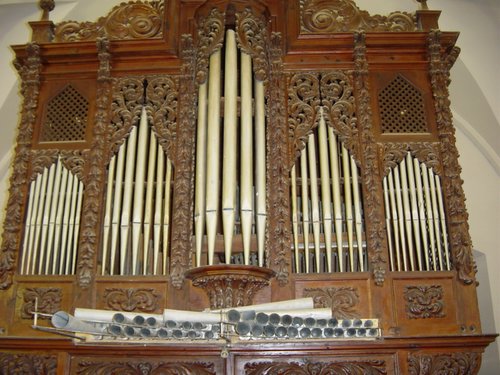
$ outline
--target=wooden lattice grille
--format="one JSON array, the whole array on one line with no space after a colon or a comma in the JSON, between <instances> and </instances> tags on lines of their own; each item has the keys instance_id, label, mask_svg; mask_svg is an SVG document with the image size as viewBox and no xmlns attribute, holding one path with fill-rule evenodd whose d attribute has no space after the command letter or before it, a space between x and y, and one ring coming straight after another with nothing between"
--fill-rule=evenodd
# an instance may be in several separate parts
<instances>
[{"instance_id":1,"label":"wooden lattice grille","mask_svg":"<svg viewBox=\"0 0 500 375\"><path fill-rule=\"evenodd\" d=\"M80 94L73 86L69 85L48 103L46 117L42 126L41 137L41 141L49 142L76 141L84 140L86 128L89 105L87 99Z\"/></svg>"},{"instance_id":2,"label":"wooden lattice grille","mask_svg":"<svg viewBox=\"0 0 500 375\"><path fill-rule=\"evenodd\" d=\"M419 133L428 132L426 120L424 101L421 92L409 82L401 76L399 74L392 82L379 92L378 98L379 102L382 133Z\"/></svg>"}]
</instances>

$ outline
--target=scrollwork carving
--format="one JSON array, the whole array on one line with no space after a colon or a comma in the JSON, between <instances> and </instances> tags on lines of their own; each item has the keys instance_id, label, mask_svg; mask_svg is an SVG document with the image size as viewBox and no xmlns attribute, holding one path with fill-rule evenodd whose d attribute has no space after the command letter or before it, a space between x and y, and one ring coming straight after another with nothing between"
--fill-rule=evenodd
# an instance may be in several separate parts
<instances>
[{"instance_id":1,"label":"scrollwork carving","mask_svg":"<svg viewBox=\"0 0 500 375\"><path fill-rule=\"evenodd\" d=\"M37 311L47 314L53 314L61 309L62 291L60 288L27 288L22 292L23 304L21 308L21 319L33 319L33 313L35 310L35 303L37 306ZM40 315L39 319L49 319L50 317Z\"/></svg>"},{"instance_id":2,"label":"scrollwork carving","mask_svg":"<svg viewBox=\"0 0 500 375\"><path fill-rule=\"evenodd\" d=\"M213 363L199 362L166 362L160 361L156 362L150 361L138 362L134 361L126 362L101 362L79 361L76 374L83 375L101 375L121 373L128 375L212 375L216 374Z\"/></svg>"},{"instance_id":3,"label":"scrollwork carving","mask_svg":"<svg viewBox=\"0 0 500 375\"><path fill-rule=\"evenodd\" d=\"M146 92L147 104L146 109L149 121L152 123L154 131L158 138L159 142L171 160L173 159L173 153L172 148L176 141L177 123L178 93L178 79L175 77L161 76L148 76Z\"/></svg>"},{"instance_id":4,"label":"scrollwork carving","mask_svg":"<svg viewBox=\"0 0 500 375\"><path fill-rule=\"evenodd\" d=\"M149 2L137 1L135 2L123 3L113 8L107 16L99 18L98 22L84 22L66 21L56 25L54 41L59 42L91 41L104 36L112 40L161 38L163 33L163 25L164 5L164 1L151 1Z\"/></svg>"},{"instance_id":5,"label":"scrollwork carving","mask_svg":"<svg viewBox=\"0 0 500 375\"><path fill-rule=\"evenodd\" d=\"M384 175L385 176L401 162L406 156L409 151L412 156L417 158L421 162L434 171L437 175L441 175L441 165L439 161L439 146L435 143L426 142L422 143L384 143L381 147Z\"/></svg>"},{"instance_id":6,"label":"scrollwork carving","mask_svg":"<svg viewBox=\"0 0 500 375\"><path fill-rule=\"evenodd\" d=\"M35 179L36 175L43 174L44 169L48 168L57 161L58 154L58 150L32 150L32 162L31 168L32 172L30 180Z\"/></svg>"},{"instance_id":7,"label":"scrollwork carving","mask_svg":"<svg viewBox=\"0 0 500 375\"><path fill-rule=\"evenodd\" d=\"M305 360L301 363L293 362L255 362L245 364L245 375L278 375L285 374L304 375L335 374L366 375L387 374L386 362L382 360L351 361L316 362L312 363Z\"/></svg>"},{"instance_id":8,"label":"scrollwork carving","mask_svg":"<svg viewBox=\"0 0 500 375\"><path fill-rule=\"evenodd\" d=\"M254 74L256 78L262 81L266 80L268 67L266 52L267 30L265 17L256 17L248 7L242 12L236 14L237 23L236 24L236 28L238 44L242 51L248 54L252 57Z\"/></svg>"},{"instance_id":9,"label":"scrollwork carving","mask_svg":"<svg viewBox=\"0 0 500 375\"><path fill-rule=\"evenodd\" d=\"M368 76L368 64L366 56L365 34L361 33L355 33L354 59L355 59L354 85L357 96L357 113L360 135L360 147L363 151L363 166L362 170L363 188L365 199L365 216L368 224L366 230L369 262L374 278L375 284L381 286L384 282L387 269L387 247L385 237L384 212L379 200L383 195L381 184L381 174L378 167L378 148L373 135L373 118L370 103L370 92Z\"/></svg>"},{"instance_id":10,"label":"scrollwork carving","mask_svg":"<svg viewBox=\"0 0 500 375\"><path fill-rule=\"evenodd\" d=\"M208 76L208 72L209 58L211 54L222 47L224 37L225 23L225 15L215 8L210 11L207 17L199 18L197 27L198 31L196 66L196 79L199 84L205 82Z\"/></svg>"},{"instance_id":11,"label":"scrollwork carving","mask_svg":"<svg viewBox=\"0 0 500 375\"><path fill-rule=\"evenodd\" d=\"M160 296L153 288L131 288L127 289L113 288L106 288L104 294L104 300L106 308L113 310L126 311L128 312L137 311L149 313L157 311L160 306L159 302Z\"/></svg>"},{"instance_id":12,"label":"scrollwork carving","mask_svg":"<svg viewBox=\"0 0 500 375\"><path fill-rule=\"evenodd\" d=\"M376 15L372 16L367 12L359 9L353 0L300 0L300 13L301 33L306 34L323 34L339 32L358 31L374 32L387 31L393 32L412 31L417 31L416 15L403 12L394 12L387 16Z\"/></svg>"},{"instance_id":13,"label":"scrollwork carving","mask_svg":"<svg viewBox=\"0 0 500 375\"><path fill-rule=\"evenodd\" d=\"M31 43L26 46L27 57L23 61L17 60L14 63L22 78L21 93L24 99L21 113L21 119L18 132L16 153L14 158L10 185L9 196L6 207L2 245L0 249L0 289L6 289L11 286L17 252L20 246L19 242L22 223L22 208L26 198L26 191L25 187L28 181L28 167L30 160L30 147L36 116L40 86L40 73L41 69L40 48L37 44Z\"/></svg>"},{"instance_id":14,"label":"scrollwork carving","mask_svg":"<svg viewBox=\"0 0 500 375\"><path fill-rule=\"evenodd\" d=\"M2 374L16 374L29 375L33 374L56 375L57 371L57 356L53 355L42 355L22 354L0 353L0 369Z\"/></svg>"},{"instance_id":15,"label":"scrollwork carving","mask_svg":"<svg viewBox=\"0 0 500 375\"><path fill-rule=\"evenodd\" d=\"M332 287L326 288L306 288L303 293L304 297L312 297L314 302L314 306L320 308L331 308L333 317L344 319L350 319L360 317L356 309L356 308L359 303L359 293L357 288L349 287L342 287L338 288Z\"/></svg>"},{"instance_id":16,"label":"scrollwork carving","mask_svg":"<svg viewBox=\"0 0 500 375\"><path fill-rule=\"evenodd\" d=\"M428 286L424 285L418 286L406 286L404 290L404 297L406 301L406 310L407 314L410 319L441 318L446 316L443 311L444 307L443 294L443 288L438 285L432 285Z\"/></svg>"},{"instance_id":17,"label":"scrollwork carving","mask_svg":"<svg viewBox=\"0 0 500 375\"><path fill-rule=\"evenodd\" d=\"M473 375L478 373L480 367L481 359L480 353L468 353L456 352L458 353L430 354L409 353L408 358L409 375L451 374L462 375Z\"/></svg>"},{"instance_id":18,"label":"scrollwork carving","mask_svg":"<svg viewBox=\"0 0 500 375\"><path fill-rule=\"evenodd\" d=\"M285 103L286 85L285 78L283 74L281 38L281 33L271 33L269 53L270 61L269 84L266 89L267 107L266 117L268 122L266 139L267 149L267 167L266 178L268 182L267 195L267 205L274 208L268 210L268 229L266 233L266 252L267 266L276 272L276 278L281 286L288 283L290 268L290 224L289 215L290 209L289 204L289 145L284 140L288 139L287 112Z\"/></svg>"},{"instance_id":19,"label":"scrollwork carving","mask_svg":"<svg viewBox=\"0 0 500 375\"><path fill-rule=\"evenodd\" d=\"M455 60L458 53L458 49L452 49L450 56L441 56L441 37L439 31L432 31L428 38L428 52L430 64L429 71L435 106L437 127L440 141L440 153L442 157L442 181L448 217L450 246L453 266L457 270L459 279L465 284L470 284L474 282L476 270L476 265L472 253L472 247L468 223L468 215L465 205L465 197L462 186L463 182L460 176L461 168L458 162L459 155L456 145L455 130L453 126L450 105L448 86L450 82L449 69L451 67L450 58Z\"/></svg>"},{"instance_id":20,"label":"scrollwork carving","mask_svg":"<svg viewBox=\"0 0 500 375\"><path fill-rule=\"evenodd\" d=\"M72 173L77 176L80 181L84 180L85 156L83 152L78 150L73 151L61 151L61 161L66 168Z\"/></svg>"}]
</instances>

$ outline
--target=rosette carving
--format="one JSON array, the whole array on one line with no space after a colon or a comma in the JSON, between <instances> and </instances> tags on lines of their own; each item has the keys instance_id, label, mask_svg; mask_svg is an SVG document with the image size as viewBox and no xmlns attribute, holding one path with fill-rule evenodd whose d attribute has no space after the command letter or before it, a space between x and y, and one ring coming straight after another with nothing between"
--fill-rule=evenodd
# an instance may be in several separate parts
<instances>
[{"instance_id":1,"label":"rosette carving","mask_svg":"<svg viewBox=\"0 0 500 375\"><path fill-rule=\"evenodd\" d=\"M271 33L269 53L270 61L269 84L266 88L266 97L268 105L266 111L266 117L268 122L266 139L267 149L267 164L266 181L268 181L267 194L268 207L274 207L268 211L268 228L266 234L266 252L267 266L276 272L276 278L281 285L288 283L290 268L290 250L291 244L290 227L289 186L290 182L289 175L290 155L288 145L285 140L288 139L287 112L285 101L286 89L286 82L283 72L281 40L281 33Z\"/></svg>"},{"instance_id":2,"label":"rosette carving","mask_svg":"<svg viewBox=\"0 0 500 375\"><path fill-rule=\"evenodd\" d=\"M363 166L362 170L365 217L368 224L366 230L369 264L372 271L376 285L383 285L387 268L387 246L385 238L384 208L380 203L380 199L383 195L381 180L381 173L378 166L378 147L373 136L373 119L371 107L370 91L368 75L368 64L366 56L365 34L356 32L354 36L355 41L354 56L355 61L354 85L357 96L357 113L360 136L360 147L363 151Z\"/></svg>"},{"instance_id":3,"label":"rosette carving","mask_svg":"<svg viewBox=\"0 0 500 375\"><path fill-rule=\"evenodd\" d=\"M387 374L386 362L382 360L362 361L354 361L316 362L311 363L304 359L302 362L257 362L245 364L245 375L258 375L265 374L274 375L283 374L306 375L329 374L338 374L361 375L372 374L370 375Z\"/></svg>"},{"instance_id":4,"label":"rosette carving","mask_svg":"<svg viewBox=\"0 0 500 375\"><path fill-rule=\"evenodd\" d=\"M195 145L194 144L196 125L196 103L197 97L195 79L195 60L196 56L191 35L183 35L181 43L182 59L183 63L179 83L180 90L179 97L179 120L176 137L177 141L175 160L176 173L174 183L175 194L173 198L172 220L175 224L172 229L172 246L170 256L170 276L174 287L181 288L184 280L184 272L190 267L191 233L193 211L192 200L194 188L193 179Z\"/></svg>"},{"instance_id":5,"label":"rosette carving","mask_svg":"<svg viewBox=\"0 0 500 375\"><path fill-rule=\"evenodd\" d=\"M404 290L404 297L406 301L406 309L408 317L411 319L440 318L445 317L443 310L444 306L443 295L443 290L441 286L437 285L425 286L427 285L422 285L418 286L407 286Z\"/></svg>"},{"instance_id":6,"label":"rosette carving","mask_svg":"<svg viewBox=\"0 0 500 375\"><path fill-rule=\"evenodd\" d=\"M472 246L469 232L468 215L465 205L465 197L462 186L463 182L460 176L461 168L458 162L459 155L456 145L455 130L453 126L450 105L448 86L450 82L449 70L458 53L458 49L452 49L451 54L442 56L441 51L441 37L439 31L432 31L428 38L428 52L430 64L429 71L434 100L440 145L440 153L442 157L442 182L446 205L446 211L448 215L449 237L452 262L460 280L467 285L474 282L476 270L476 266L472 253Z\"/></svg>"},{"instance_id":7,"label":"rosette carving","mask_svg":"<svg viewBox=\"0 0 500 375\"><path fill-rule=\"evenodd\" d=\"M22 226L22 206L26 199L27 192L25 188L28 181L28 168L30 160L30 147L36 116L40 86L40 77L41 65L39 45L31 43L26 46L27 57L22 61L16 60L14 64L22 79L21 92L24 99L21 114L21 119L18 131L16 152L13 163L12 174L10 178L10 187L5 216L2 245L0 249L0 289L6 289L11 286L17 252L20 246L20 233Z\"/></svg>"},{"instance_id":8,"label":"rosette carving","mask_svg":"<svg viewBox=\"0 0 500 375\"><path fill-rule=\"evenodd\" d=\"M22 354L0 353L0 368L3 374L33 374L56 375L57 371L57 355L42 355Z\"/></svg>"},{"instance_id":9,"label":"rosette carving","mask_svg":"<svg viewBox=\"0 0 500 375\"><path fill-rule=\"evenodd\" d=\"M289 133L291 140L291 163L293 163L300 153L305 147L308 137L317 125L317 114L320 103L319 74L314 72L309 72L305 73L297 73L288 77L288 114L289 112L288 123Z\"/></svg>"},{"instance_id":10,"label":"rosette carving","mask_svg":"<svg viewBox=\"0 0 500 375\"><path fill-rule=\"evenodd\" d=\"M101 199L105 184L105 178L104 174L105 166L104 152L107 148L108 137L109 109L111 105L112 89L111 69L110 64L109 40L99 37L96 43L98 51L99 64L97 81L96 104L92 144L88 154L88 171L86 179L85 194L82 211L81 233L77 269L77 283L82 288L88 288L94 276L95 255L97 252L99 227L102 204Z\"/></svg>"},{"instance_id":11,"label":"rosette carving","mask_svg":"<svg viewBox=\"0 0 500 375\"><path fill-rule=\"evenodd\" d=\"M173 153L172 148L176 141L177 121L178 95L178 79L175 77L161 76L148 76L146 92L147 104L146 109L149 120L157 137L159 142L171 160L173 159Z\"/></svg>"},{"instance_id":12,"label":"rosette carving","mask_svg":"<svg viewBox=\"0 0 500 375\"><path fill-rule=\"evenodd\" d=\"M198 31L196 66L196 78L198 83L200 84L206 81L208 74L209 58L211 54L221 48L224 39L225 23L224 14L215 8L210 11L207 17L199 18L197 27Z\"/></svg>"},{"instance_id":13,"label":"rosette carving","mask_svg":"<svg viewBox=\"0 0 500 375\"><path fill-rule=\"evenodd\" d=\"M61 309L62 291L60 288L26 288L23 293L23 304L21 308L21 319L33 319L33 313L35 310L35 304L37 304L37 311L47 314L53 314ZM50 317L41 315L39 319L50 319Z\"/></svg>"},{"instance_id":14,"label":"rosette carving","mask_svg":"<svg viewBox=\"0 0 500 375\"><path fill-rule=\"evenodd\" d=\"M352 77L340 71L321 73L320 87L321 95L321 103L326 109L326 121L329 126L332 126L345 146L351 153L355 159L359 161L358 140L358 133L356 125L357 124L355 98L353 92Z\"/></svg>"},{"instance_id":15,"label":"rosette carving","mask_svg":"<svg viewBox=\"0 0 500 375\"><path fill-rule=\"evenodd\" d=\"M133 311L137 311L149 313L157 311L160 307L159 303L160 299L160 295L153 288L131 288L127 289L113 288L105 288L104 297L106 308L113 310L132 312Z\"/></svg>"},{"instance_id":16,"label":"rosette carving","mask_svg":"<svg viewBox=\"0 0 500 375\"><path fill-rule=\"evenodd\" d=\"M342 287L338 288L332 287L327 288L306 288L303 293L304 297L312 297L316 308L332 308L332 316L343 319L349 319L356 318L360 315L356 312L356 307L359 303L359 294L357 288L349 287Z\"/></svg>"},{"instance_id":17,"label":"rosette carving","mask_svg":"<svg viewBox=\"0 0 500 375\"><path fill-rule=\"evenodd\" d=\"M469 375L473 375L478 373L480 367L481 359L480 353L468 353L456 352L458 353L432 354L408 354L408 366L410 375L421 375L444 374Z\"/></svg>"},{"instance_id":18,"label":"rosette carving","mask_svg":"<svg viewBox=\"0 0 500 375\"><path fill-rule=\"evenodd\" d=\"M413 31L417 31L416 15L403 12L394 12L387 16L376 15L372 16L367 12L359 9L353 0L300 0L300 13L301 33L305 34L316 33L325 34L339 32L344 32L360 30L373 32L388 31L392 32Z\"/></svg>"},{"instance_id":19,"label":"rosette carving","mask_svg":"<svg viewBox=\"0 0 500 375\"><path fill-rule=\"evenodd\" d=\"M120 373L134 375L154 375L158 374L167 375L215 375L214 363L196 362L174 362L152 361L136 362L138 361L106 362L79 361L76 374L81 375L97 375L116 374Z\"/></svg>"},{"instance_id":20,"label":"rosette carving","mask_svg":"<svg viewBox=\"0 0 500 375\"><path fill-rule=\"evenodd\" d=\"M267 75L268 65L266 55L267 27L266 26L267 23L264 17L256 17L248 7L242 12L236 14L236 27L238 46L246 53L252 57L253 67L256 78L262 81L266 79Z\"/></svg>"},{"instance_id":21,"label":"rosette carving","mask_svg":"<svg viewBox=\"0 0 500 375\"><path fill-rule=\"evenodd\" d=\"M163 25L164 5L164 1L151 1L149 2L137 1L135 2L123 3L113 8L107 16L99 18L98 22L86 22L66 21L56 25L54 41L59 42L91 41L101 37L105 37L112 40L119 39L142 39L161 38L163 33Z\"/></svg>"}]
</instances>

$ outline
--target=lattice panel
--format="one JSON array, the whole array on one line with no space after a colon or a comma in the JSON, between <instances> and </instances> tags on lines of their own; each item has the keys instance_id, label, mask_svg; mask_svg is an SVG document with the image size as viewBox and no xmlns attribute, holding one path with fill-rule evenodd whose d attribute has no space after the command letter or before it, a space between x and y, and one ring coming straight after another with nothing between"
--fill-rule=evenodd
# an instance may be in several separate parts
<instances>
[{"instance_id":1,"label":"lattice panel","mask_svg":"<svg viewBox=\"0 0 500 375\"><path fill-rule=\"evenodd\" d=\"M381 127L383 133L421 133L428 132L426 120L424 101L420 92L412 84L399 75L387 86L378 95L381 119Z\"/></svg>"},{"instance_id":2,"label":"lattice panel","mask_svg":"<svg viewBox=\"0 0 500 375\"><path fill-rule=\"evenodd\" d=\"M46 117L42 128L41 137L41 141L49 142L66 141L75 141L84 140L85 136L89 106L87 99L80 94L76 89L69 85L60 93L48 103Z\"/></svg>"}]
</instances>

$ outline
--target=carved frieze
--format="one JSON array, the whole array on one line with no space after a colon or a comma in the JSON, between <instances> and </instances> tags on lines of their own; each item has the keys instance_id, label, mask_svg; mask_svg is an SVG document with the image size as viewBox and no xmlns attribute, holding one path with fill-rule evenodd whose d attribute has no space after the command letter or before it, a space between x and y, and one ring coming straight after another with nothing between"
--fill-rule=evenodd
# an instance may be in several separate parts
<instances>
[{"instance_id":1,"label":"carved frieze","mask_svg":"<svg viewBox=\"0 0 500 375\"><path fill-rule=\"evenodd\" d=\"M54 42L60 42L91 41L101 37L105 37L111 40L157 38L161 38L163 34L164 1L133 1L135 2L123 3L113 8L107 16L99 18L98 22L87 22L65 21L56 25L55 31Z\"/></svg>"},{"instance_id":2,"label":"carved frieze","mask_svg":"<svg viewBox=\"0 0 500 375\"><path fill-rule=\"evenodd\" d=\"M365 33L355 33L354 37L355 41L354 54L355 65L354 82L356 97L358 123L360 134L360 149L364 150L362 155L363 163L362 173L363 185L365 217L368 224L366 230L369 264L373 274L376 285L382 285L385 279L385 274L387 270L387 245L385 239L385 223L383 207L380 203L380 199L383 195L381 184L381 173L378 167L378 147L374 139L370 92L368 76L368 64L366 56Z\"/></svg>"},{"instance_id":3,"label":"carved frieze","mask_svg":"<svg viewBox=\"0 0 500 375\"><path fill-rule=\"evenodd\" d=\"M376 15L372 16L367 12L359 9L354 0L300 0L300 22L302 34L325 34L338 32L359 31L375 32L382 31L399 32L406 31L417 31L416 15L403 12L394 12L387 16Z\"/></svg>"},{"instance_id":4,"label":"carved frieze","mask_svg":"<svg viewBox=\"0 0 500 375\"><path fill-rule=\"evenodd\" d=\"M33 319L33 313L35 310L35 304L37 311L47 314L53 314L61 309L62 293L61 288L52 288L25 288L22 294L23 302L20 313L22 319ZM49 317L41 315L39 319L49 319Z\"/></svg>"},{"instance_id":5,"label":"carved frieze","mask_svg":"<svg viewBox=\"0 0 500 375\"><path fill-rule=\"evenodd\" d=\"M203 362L167 362L150 360L141 362L133 361L108 362L80 361L77 367L76 374L83 375L97 375L116 374L120 373L129 375L155 375L159 374L166 375L215 375L214 364Z\"/></svg>"},{"instance_id":6,"label":"carved frieze","mask_svg":"<svg viewBox=\"0 0 500 375\"><path fill-rule=\"evenodd\" d=\"M172 230L172 246L170 256L170 275L172 283L176 288L180 288L184 280L184 273L190 266L191 229L192 225L193 209L192 200L194 188L193 183L194 157L194 137L196 126L196 103L197 97L195 79L195 70L196 54L191 36L183 35L181 42L182 60L183 62L179 85L181 89L179 95L179 122L177 126L177 142L175 160L176 173L174 184L174 189L172 222L174 223Z\"/></svg>"},{"instance_id":7,"label":"carved frieze","mask_svg":"<svg viewBox=\"0 0 500 375\"><path fill-rule=\"evenodd\" d=\"M469 232L468 215L465 205L465 197L462 185L463 181L460 176L461 168L458 162L459 153L456 147L455 129L453 125L450 104L448 86L450 82L450 69L457 57L459 50L455 48L447 55L442 55L440 31L432 31L428 38L428 52L430 64L429 71L435 106L438 134L440 141L440 152L442 156L442 183L445 199L449 230L449 238L452 262L458 273L459 279L466 284L470 284L474 282L476 270L476 266L472 253L472 245Z\"/></svg>"},{"instance_id":8,"label":"carved frieze","mask_svg":"<svg viewBox=\"0 0 500 375\"><path fill-rule=\"evenodd\" d=\"M314 362L304 361L300 363L294 362L254 362L245 364L245 375L276 375L287 374L306 375L329 374L369 375L384 374L388 374L385 361L381 360L351 361Z\"/></svg>"},{"instance_id":9,"label":"carved frieze","mask_svg":"<svg viewBox=\"0 0 500 375\"><path fill-rule=\"evenodd\" d=\"M410 375L422 375L445 374L468 375L473 375L478 373L480 367L481 359L480 353L468 353L459 352L455 353L451 353L439 354L435 353L431 354L410 353L408 356L408 366Z\"/></svg>"},{"instance_id":10,"label":"carved frieze","mask_svg":"<svg viewBox=\"0 0 500 375\"><path fill-rule=\"evenodd\" d=\"M224 38L225 24L225 15L214 7L206 17L200 18L197 21L197 28L198 32L197 37L196 75L197 82L200 84L206 81L208 74L209 59L211 54L217 50L221 49Z\"/></svg>"},{"instance_id":11,"label":"carved frieze","mask_svg":"<svg viewBox=\"0 0 500 375\"><path fill-rule=\"evenodd\" d=\"M21 114L20 124L18 130L16 154L14 159L10 184L9 196L6 207L2 244L0 250L0 289L6 289L11 286L17 252L20 247L19 241L22 222L22 208L26 198L26 192L25 187L28 181L28 167L30 160L30 147L36 115L40 88L40 77L41 65L39 45L31 43L26 46L27 57L22 61L16 60L14 64L22 79L21 92L24 99Z\"/></svg>"},{"instance_id":12,"label":"carved frieze","mask_svg":"<svg viewBox=\"0 0 500 375\"><path fill-rule=\"evenodd\" d=\"M404 289L404 296L406 303L406 310L408 318L413 319L438 318L442 318L446 316L444 312L443 289L440 285L421 285L417 286L406 286Z\"/></svg>"},{"instance_id":13,"label":"carved frieze","mask_svg":"<svg viewBox=\"0 0 500 375\"><path fill-rule=\"evenodd\" d=\"M383 160L383 164L384 176L388 175L391 170L398 166L398 165L406 156L408 152L422 163L424 163L428 168L432 169L437 175L441 175L441 165L439 161L439 145L436 143L425 142L413 143L391 143L387 142L380 146L381 153L381 160Z\"/></svg>"},{"instance_id":14,"label":"carved frieze","mask_svg":"<svg viewBox=\"0 0 500 375\"><path fill-rule=\"evenodd\" d=\"M106 288L103 296L105 305L107 309L131 312L136 311L148 313L156 312L160 307L160 295L154 288L131 288L127 289L115 288Z\"/></svg>"},{"instance_id":15,"label":"carved frieze","mask_svg":"<svg viewBox=\"0 0 500 375\"><path fill-rule=\"evenodd\" d=\"M303 295L305 297L312 297L316 308L331 308L332 312L332 316L342 319L350 319L360 317L357 309L360 299L358 289L353 287L341 287L337 288L333 287L328 287L326 288L305 288Z\"/></svg>"},{"instance_id":16,"label":"carved frieze","mask_svg":"<svg viewBox=\"0 0 500 375\"><path fill-rule=\"evenodd\" d=\"M53 355L42 355L22 354L0 353L0 374L32 374L55 375L57 372L57 356Z\"/></svg>"},{"instance_id":17,"label":"carved frieze","mask_svg":"<svg viewBox=\"0 0 500 375\"><path fill-rule=\"evenodd\" d=\"M112 85L110 59L109 40L104 38L98 38L96 43L98 52L99 64L97 82L96 105L92 144L88 155L89 165L82 211L81 234L77 267L77 280L79 287L88 288L95 274L94 267L98 244L99 222L101 211L101 202L100 197L105 185L104 169L106 144L107 140L109 117L109 109L111 105Z\"/></svg>"}]
</instances>

